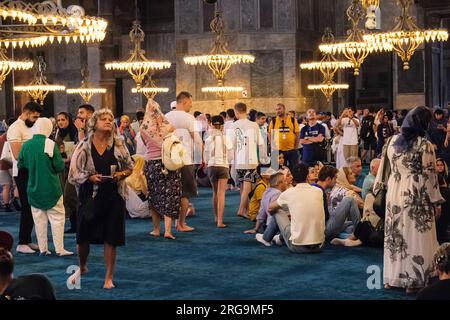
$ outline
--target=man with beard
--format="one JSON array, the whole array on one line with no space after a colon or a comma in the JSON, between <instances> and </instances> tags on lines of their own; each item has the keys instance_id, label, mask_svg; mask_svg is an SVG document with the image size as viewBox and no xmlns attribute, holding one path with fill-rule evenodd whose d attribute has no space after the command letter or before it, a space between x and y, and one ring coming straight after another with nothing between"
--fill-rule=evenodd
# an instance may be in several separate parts
<instances>
[{"instance_id":1,"label":"man with beard","mask_svg":"<svg viewBox=\"0 0 450 320\"><path fill-rule=\"evenodd\" d=\"M17 163L18 157L23 144L32 138L33 134L31 129L39 117L42 111L42 107L37 102L29 102L23 107L22 112L18 119L11 125L7 133L7 140L10 146L13 162L13 176L17 186L22 207L20 222L19 237L19 243L16 249L17 253L25 253L30 254L39 249L37 245L32 243L31 236L34 224L30 206L28 200L27 190L28 178L28 170L23 168L18 170Z\"/></svg>"},{"instance_id":2,"label":"man with beard","mask_svg":"<svg viewBox=\"0 0 450 320\"><path fill-rule=\"evenodd\" d=\"M78 198L75 187L67 181L66 181L63 192L63 198L66 214L69 218L71 226L65 233L70 234L76 233L77 218L78 202ZM92 105L84 104L79 107L78 110L77 117L74 123L78 130L78 142L83 141L87 135L87 124L90 119L95 111L95 109Z\"/></svg>"},{"instance_id":3,"label":"man with beard","mask_svg":"<svg viewBox=\"0 0 450 320\"><path fill-rule=\"evenodd\" d=\"M79 134L79 140L77 141L83 141L84 139L87 135L87 124L89 120L92 116L95 111L94 107L93 106L88 104L84 104L79 107L77 117L74 123L78 130Z\"/></svg>"}]
</instances>

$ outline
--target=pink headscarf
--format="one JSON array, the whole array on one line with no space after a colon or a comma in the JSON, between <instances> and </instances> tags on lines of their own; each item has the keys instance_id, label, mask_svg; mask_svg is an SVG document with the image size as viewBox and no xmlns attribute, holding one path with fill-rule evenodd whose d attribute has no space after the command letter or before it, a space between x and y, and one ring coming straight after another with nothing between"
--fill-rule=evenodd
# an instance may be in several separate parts
<instances>
[{"instance_id":1,"label":"pink headscarf","mask_svg":"<svg viewBox=\"0 0 450 320\"><path fill-rule=\"evenodd\" d=\"M159 104L152 99L149 99L146 108L145 116L140 128L140 131L142 138L146 144L150 144L158 146L162 146L163 141L166 136L170 133L174 131L174 127L166 120L163 113L161 112Z\"/></svg>"}]
</instances>

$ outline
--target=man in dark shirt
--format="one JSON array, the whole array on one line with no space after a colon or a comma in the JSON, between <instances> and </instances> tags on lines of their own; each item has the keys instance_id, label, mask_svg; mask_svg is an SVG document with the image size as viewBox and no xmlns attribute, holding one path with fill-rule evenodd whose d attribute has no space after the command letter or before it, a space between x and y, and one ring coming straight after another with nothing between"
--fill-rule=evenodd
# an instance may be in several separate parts
<instances>
[{"instance_id":1,"label":"man in dark shirt","mask_svg":"<svg viewBox=\"0 0 450 320\"><path fill-rule=\"evenodd\" d=\"M0 300L55 300L55 293L52 285L46 276L38 274L34 274L23 276L16 278L13 277L14 263L14 259L11 250L13 243L13 237L8 233L0 230Z\"/></svg>"},{"instance_id":2,"label":"man in dark shirt","mask_svg":"<svg viewBox=\"0 0 450 320\"><path fill-rule=\"evenodd\" d=\"M324 126L317 122L317 117L315 109L308 109L307 114L308 124L301 129L300 136L300 141L303 146L303 154L302 161L306 163L311 166L314 165L315 162L324 160L324 153L325 149L323 148L322 144L325 138L326 131Z\"/></svg>"},{"instance_id":3,"label":"man in dark shirt","mask_svg":"<svg viewBox=\"0 0 450 320\"><path fill-rule=\"evenodd\" d=\"M442 109L437 109L434 113L434 118L431 122L429 132L429 137L436 149L436 153L438 157L444 157L445 148L444 144L447 132L447 121L444 117L444 113Z\"/></svg>"},{"instance_id":4,"label":"man in dark shirt","mask_svg":"<svg viewBox=\"0 0 450 320\"><path fill-rule=\"evenodd\" d=\"M361 127L360 136L363 142L362 159L363 163L366 161L367 153L370 151L368 163L374 158L377 142L374 129L375 118L372 113L370 109L366 108L363 112L363 115Z\"/></svg>"}]
</instances>

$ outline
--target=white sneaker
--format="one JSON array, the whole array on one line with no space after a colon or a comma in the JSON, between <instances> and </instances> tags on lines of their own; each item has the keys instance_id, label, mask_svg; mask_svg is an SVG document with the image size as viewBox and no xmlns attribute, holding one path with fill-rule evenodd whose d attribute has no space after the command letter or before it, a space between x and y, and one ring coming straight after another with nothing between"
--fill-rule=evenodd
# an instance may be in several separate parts
<instances>
[{"instance_id":1,"label":"white sneaker","mask_svg":"<svg viewBox=\"0 0 450 320\"><path fill-rule=\"evenodd\" d=\"M32 254L36 252L27 245L18 245L16 248L16 252L19 253L28 254Z\"/></svg>"},{"instance_id":2,"label":"white sneaker","mask_svg":"<svg viewBox=\"0 0 450 320\"><path fill-rule=\"evenodd\" d=\"M33 250L37 251L39 250L39 246L37 244L33 243L29 243L28 246Z\"/></svg>"},{"instance_id":3,"label":"white sneaker","mask_svg":"<svg viewBox=\"0 0 450 320\"><path fill-rule=\"evenodd\" d=\"M278 233L278 235L275 235L273 239L273 241L276 245L281 246L283 246L283 243L281 239L281 237Z\"/></svg>"},{"instance_id":4,"label":"white sneaker","mask_svg":"<svg viewBox=\"0 0 450 320\"><path fill-rule=\"evenodd\" d=\"M62 252L57 253L57 255L61 257L66 256L70 256L74 254L73 252L68 251L64 249Z\"/></svg>"},{"instance_id":5,"label":"white sneaker","mask_svg":"<svg viewBox=\"0 0 450 320\"><path fill-rule=\"evenodd\" d=\"M272 246L270 245L272 244L268 242L263 239L263 234L259 233L258 232L255 236L256 240L261 243L268 247Z\"/></svg>"}]
</instances>

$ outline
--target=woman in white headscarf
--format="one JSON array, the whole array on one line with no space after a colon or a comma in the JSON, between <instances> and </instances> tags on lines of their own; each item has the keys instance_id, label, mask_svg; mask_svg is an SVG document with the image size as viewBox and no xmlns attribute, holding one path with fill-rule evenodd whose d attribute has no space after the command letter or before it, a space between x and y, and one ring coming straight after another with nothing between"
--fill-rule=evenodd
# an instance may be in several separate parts
<instances>
[{"instance_id":1,"label":"woman in white headscarf","mask_svg":"<svg viewBox=\"0 0 450 320\"><path fill-rule=\"evenodd\" d=\"M19 155L18 163L18 167L27 169L29 173L29 179L27 189L28 198L31 208L36 230L36 234L41 255L48 255L52 253L48 250L47 236L48 221L50 221L54 245L57 255L62 256L72 255L74 253L64 250L64 235L65 213L63 202L62 190L59 178L59 174L64 170L64 162L57 146L54 141L48 138L52 132L53 126L51 120L44 118L39 118L33 128L33 138L24 144Z\"/></svg>"}]
</instances>

